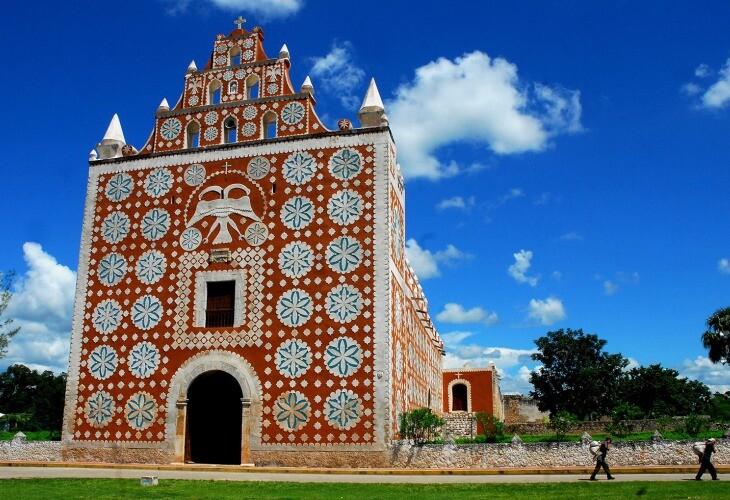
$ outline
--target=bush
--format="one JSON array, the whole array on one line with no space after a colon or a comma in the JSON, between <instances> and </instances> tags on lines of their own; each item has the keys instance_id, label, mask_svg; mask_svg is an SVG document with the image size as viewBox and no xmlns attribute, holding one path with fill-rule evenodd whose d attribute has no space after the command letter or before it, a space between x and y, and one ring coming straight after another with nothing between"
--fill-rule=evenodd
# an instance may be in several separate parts
<instances>
[{"instance_id":1,"label":"bush","mask_svg":"<svg viewBox=\"0 0 730 500\"><path fill-rule=\"evenodd\" d=\"M626 436L634 432L635 428L633 421L642 417L642 410L638 406L624 402L617 406L612 412L612 421L606 425L606 431L610 434L622 437Z\"/></svg>"},{"instance_id":2,"label":"bush","mask_svg":"<svg viewBox=\"0 0 730 500\"><path fill-rule=\"evenodd\" d=\"M504 423L499 421L498 419L488 412L475 412L475 420L481 425L484 432L484 442L492 443L501 442L505 437Z\"/></svg>"},{"instance_id":3,"label":"bush","mask_svg":"<svg viewBox=\"0 0 730 500\"><path fill-rule=\"evenodd\" d=\"M570 428L578 423L578 418L570 412L565 411L561 411L550 416L550 426L555 432L556 439L559 441L564 440Z\"/></svg>"},{"instance_id":4,"label":"bush","mask_svg":"<svg viewBox=\"0 0 730 500\"><path fill-rule=\"evenodd\" d=\"M693 437L708 431L710 427L710 423L709 418L702 416L697 415L693 413L686 418L684 422L684 429L686 433Z\"/></svg>"},{"instance_id":5,"label":"bush","mask_svg":"<svg viewBox=\"0 0 730 500\"><path fill-rule=\"evenodd\" d=\"M418 445L422 445L427 442L438 436L438 431L446 422L436 414L432 412L430 408L419 408L400 414L400 435L401 439L407 439Z\"/></svg>"}]
</instances>

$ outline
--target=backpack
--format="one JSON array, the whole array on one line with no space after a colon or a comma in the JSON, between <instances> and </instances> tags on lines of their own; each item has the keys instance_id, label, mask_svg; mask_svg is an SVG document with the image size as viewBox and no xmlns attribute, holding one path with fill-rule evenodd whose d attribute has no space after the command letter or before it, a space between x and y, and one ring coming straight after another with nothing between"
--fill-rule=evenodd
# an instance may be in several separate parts
<instances>
[{"instance_id":1,"label":"backpack","mask_svg":"<svg viewBox=\"0 0 730 500\"><path fill-rule=\"evenodd\" d=\"M694 452L698 457L702 458L705 450L705 442L703 441L697 441L699 442L695 442L692 448Z\"/></svg>"},{"instance_id":2,"label":"backpack","mask_svg":"<svg viewBox=\"0 0 730 500\"><path fill-rule=\"evenodd\" d=\"M593 457L597 457L600 451L601 442L597 441L591 441L589 446L589 450L590 452Z\"/></svg>"}]
</instances>

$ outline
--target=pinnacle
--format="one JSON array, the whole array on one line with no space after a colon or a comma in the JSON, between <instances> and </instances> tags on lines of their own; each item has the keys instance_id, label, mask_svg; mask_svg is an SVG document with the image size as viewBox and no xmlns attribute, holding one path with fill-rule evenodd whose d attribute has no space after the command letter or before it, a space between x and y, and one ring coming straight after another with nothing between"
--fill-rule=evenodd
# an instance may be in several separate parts
<instances>
[{"instance_id":1,"label":"pinnacle","mask_svg":"<svg viewBox=\"0 0 730 500\"><path fill-rule=\"evenodd\" d=\"M381 98L374 78L372 78L367 91L361 107L360 112L366 111L383 110L384 112L384 106Z\"/></svg>"},{"instance_id":2,"label":"pinnacle","mask_svg":"<svg viewBox=\"0 0 730 500\"><path fill-rule=\"evenodd\" d=\"M102 140L112 140L119 141L124 144L126 143L120 122L118 115L115 113L104 136Z\"/></svg>"}]
</instances>

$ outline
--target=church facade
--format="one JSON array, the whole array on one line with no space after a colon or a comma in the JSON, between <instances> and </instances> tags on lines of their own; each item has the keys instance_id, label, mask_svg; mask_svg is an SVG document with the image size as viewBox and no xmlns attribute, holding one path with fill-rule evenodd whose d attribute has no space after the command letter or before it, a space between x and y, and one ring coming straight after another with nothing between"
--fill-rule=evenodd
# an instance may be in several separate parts
<instances>
[{"instance_id":1,"label":"church facade","mask_svg":"<svg viewBox=\"0 0 730 500\"><path fill-rule=\"evenodd\" d=\"M243 29L240 24L230 35L217 35L209 61L201 71L192 62L185 75L183 93L175 106L161 102L150 138L139 150L126 142L116 114L105 136L91 154L79 262L63 434L64 457L68 460L158 463L273 463L287 465L386 465L389 443L397 437L399 413L418 407L442 408L442 343L429 317L427 300L405 256L405 189L384 107L373 80L359 114L360 128L342 119L337 130L327 130L315 112L314 89L308 77L297 92L289 79L290 57L285 45L275 59L264 54L262 28Z\"/></svg>"}]
</instances>

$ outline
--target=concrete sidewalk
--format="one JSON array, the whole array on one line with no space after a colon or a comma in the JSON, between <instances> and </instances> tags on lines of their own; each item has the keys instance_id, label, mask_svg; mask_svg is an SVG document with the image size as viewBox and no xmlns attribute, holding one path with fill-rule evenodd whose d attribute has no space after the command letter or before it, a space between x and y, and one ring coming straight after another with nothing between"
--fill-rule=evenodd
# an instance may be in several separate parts
<instances>
[{"instance_id":1,"label":"concrete sidewalk","mask_svg":"<svg viewBox=\"0 0 730 500\"><path fill-rule=\"evenodd\" d=\"M153 475L163 479L202 480L311 482L321 483L334 482L369 483L527 483L587 481L593 468L511 469L406 470L402 469L317 469L199 465L162 465L158 466L33 462L0 462L0 479L15 478L125 478L136 479L146 475ZM692 480L698 467L680 466L664 467L616 467L612 469L618 481L671 481ZM721 476L730 472L730 467L722 466L717 468ZM599 476L599 480L605 481L605 476Z\"/></svg>"}]
</instances>

